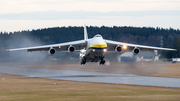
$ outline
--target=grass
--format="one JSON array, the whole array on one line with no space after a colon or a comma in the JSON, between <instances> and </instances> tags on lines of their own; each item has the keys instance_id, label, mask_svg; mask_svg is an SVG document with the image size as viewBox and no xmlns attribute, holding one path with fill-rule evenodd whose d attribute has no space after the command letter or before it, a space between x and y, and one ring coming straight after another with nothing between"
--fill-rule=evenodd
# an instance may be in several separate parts
<instances>
[{"instance_id":1,"label":"grass","mask_svg":"<svg viewBox=\"0 0 180 101\"><path fill-rule=\"evenodd\" d=\"M121 100L122 101L155 101L176 101L180 100L180 88L173 88L153 87L137 86L129 85L125 85L105 84L89 83L85 82L81 82L67 81L57 80L38 78L10 78L6 79L0 79L0 101L117 101Z\"/></svg>"}]
</instances>

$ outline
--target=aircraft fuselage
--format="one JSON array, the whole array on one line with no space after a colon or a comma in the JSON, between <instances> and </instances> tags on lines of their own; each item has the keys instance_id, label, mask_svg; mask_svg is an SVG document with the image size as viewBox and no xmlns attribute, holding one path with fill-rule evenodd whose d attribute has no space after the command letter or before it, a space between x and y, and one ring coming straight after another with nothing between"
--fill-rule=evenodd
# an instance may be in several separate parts
<instances>
[{"instance_id":1,"label":"aircraft fuselage","mask_svg":"<svg viewBox=\"0 0 180 101\"><path fill-rule=\"evenodd\" d=\"M90 40L87 41L87 45L84 58L81 59L85 59L86 62L96 62L104 60L104 54L107 50L107 45L105 41L103 39L101 35L97 35L95 36Z\"/></svg>"}]
</instances>

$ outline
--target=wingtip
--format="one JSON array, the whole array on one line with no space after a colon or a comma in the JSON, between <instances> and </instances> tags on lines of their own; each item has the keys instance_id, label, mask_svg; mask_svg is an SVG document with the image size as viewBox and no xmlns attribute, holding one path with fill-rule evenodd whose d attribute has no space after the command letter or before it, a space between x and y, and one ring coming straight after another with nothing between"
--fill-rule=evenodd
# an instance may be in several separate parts
<instances>
[{"instance_id":1,"label":"wingtip","mask_svg":"<svg viewBox=\"0 0 180 101\"><path fill-rule=\"evenodd\" d=\"M4 52L10 51L8 50L4 50Z\"/></svg>"}]
</instances>

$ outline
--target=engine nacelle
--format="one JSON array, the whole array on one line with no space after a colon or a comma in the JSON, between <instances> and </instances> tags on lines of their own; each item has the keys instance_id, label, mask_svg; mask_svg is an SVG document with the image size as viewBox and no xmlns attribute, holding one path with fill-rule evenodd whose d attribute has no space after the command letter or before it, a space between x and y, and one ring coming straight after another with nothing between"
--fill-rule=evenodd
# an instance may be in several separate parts
<instances>
[{"instance_id":1,"label":"engine nacelle","mask_svg":"<svg viewBox=\"0 0 180 101\"><path fill-rule=\"evenodd\" d=\"M56 50L54 48L50 48L48 52L49 55L51 55L55 54Z\"/></svg>"},{"instance_id":2,"label":"engine nacelle","mask_svg":"<svg viewBox=\"0 0 180 101\"><path fill-rule=\"evenodd\" d=\"M115 49L115 53L116 51L117 53L122 51L124 49L122 47L118 45Z\"/></svg>"},{"instance_id":3,"label":"engine nacelle","mask_svg":"<svg viewBox=\"0 0 180 101\"><path fill-rule=\"evenodd\" d=\"M134 48L132 52L133 52L134 55L138 55L140 53L140 49L138 48Z\"/></svg>"},{"instance_id":4,"label":"engine nacelle","mask_svg":"<svg viewBox=\"0 0 180 101\"><path fill-rule=\"evenodd\" d=\"M70 53L74 52L75 51L75 47L73 46L69 46L68 51Z\"/></svg>"}]
</instances>

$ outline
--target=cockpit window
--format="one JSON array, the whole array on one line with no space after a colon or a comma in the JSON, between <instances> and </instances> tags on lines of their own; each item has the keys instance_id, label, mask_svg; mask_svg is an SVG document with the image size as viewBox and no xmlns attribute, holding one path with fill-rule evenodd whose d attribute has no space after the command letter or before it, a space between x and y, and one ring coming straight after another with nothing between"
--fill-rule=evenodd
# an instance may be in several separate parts
<instances>
[{"instance_id":1,"label":"cockpit window","mask_svg":"<svg viewBox=\"0 0 180 101\"><path fill-rule=\"evenodd\" d=\"M99 34L98 34L94 36L94 38L101 37L103 37Z\"/></svg>"},{"instance_id":2,"label":"cockpit window","mask_svg":"<svg viewBox=\"0 0 180 101\"><path fill-rule=\"evenodd\" d=\"M97 35L94 37L103 37L101 35Z\"/></svg>"}]
</instances>

